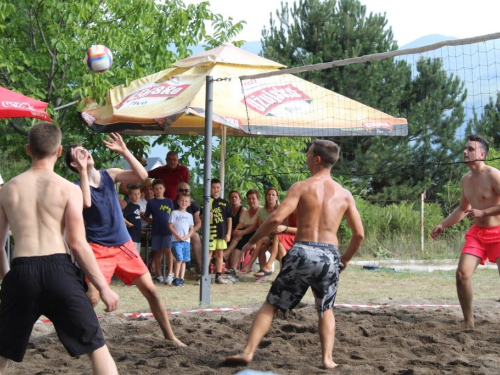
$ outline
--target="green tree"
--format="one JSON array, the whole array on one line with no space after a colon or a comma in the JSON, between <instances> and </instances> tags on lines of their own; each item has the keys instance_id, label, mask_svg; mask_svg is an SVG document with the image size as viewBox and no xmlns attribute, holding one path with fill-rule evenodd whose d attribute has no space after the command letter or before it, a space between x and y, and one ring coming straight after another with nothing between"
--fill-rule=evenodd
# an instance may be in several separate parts
<instances>
[{"instance_id":1,"label":"green tree","mask_svg":"<svg viewBox=\"0 0 500 375\"><path fill-rule=\"evenodd\" d=\"M464 120L464 109L465 91L463 83L456 77L447 75L440 60L422 60L418 62L413 76L411 66L403 59L385 59L363 64L355 64L301 73L302 77L336 92L397 117L406 117L409 125L409 138L391 137L346 137L334 139L342 148L342 158L336 174L352 178L352 185L359 195L387 202L393 200L414 199L426 189L431 197L440 190L449 176L445 173L446 163L455 161L459 147L455 140L455 132ZM395 50L399 47L384 15L369 13L359 0L301 0L292 5L282 4L275 17L271 16L269 29L264 29L262 43L264 56L273 59L291 67L327 62Z\"/></svg>"},{"instance_id":2,"label":"green tree","mask_svg":"<svg viewBox=\"0 0 500 375\"><path fill-rule=\"evenodd\" d=\"M271 15L269 28L262 31L262 55L290 67L323 63L382 52L397 50L398 46L394 40L391 28L387 26L385 15L367 13L366 7L357 0L301 0L292 5L282 4L281 10L276 10L276 18ZM354 64L330 69L309 71L301 74L302 78L322 86L353 99L387 112L396 113L401 90L404 86L409 69L400 69L407 66L406 62L387 59L373 64Z\"/></svg>"},{"instance_id":3,"label":"green tree","mask_svg":"<svg viewBox=\"0 0 500 375\"><path fill-rule=\"evenodd\" d=\"M49 103L49 111L54 121L63 131L65 145L80 140L91 150L99 165L111 162L112 155L104 150L102 142L103 136L91 132L78 117L76 106L70 106L59 111L53 111L55 107L90 96L101 101L105 100L106 91L110 88L166 68L173 62L192 53L190 47L204 42L208 49L235 38L243 26L242 22L235 23L211 12L207 1L187 6L180 0L106 0L77 0L69 2L57 0L15 0L7 2L0 1L0 85ZM20 159L26 157L20 145L26 143L26 134L33 121L20 119L0 122L0 135L1 155L10 159ZM110 48L114 56L114 67L106 73L99 74L91 73L82 61L86 51L92 44L102 44ZM127 137L126 142L137 155L149 147L149 137ZM213 35L207 35L204 22L212 22L215 31Z\"/></svg>"},{"instance_id":4,"label":"green tree","mask_svg":"<svg viewBox=\"0 0 500 375\"><path fill-rule=\"evenodd\" d=\"M444 72L441 59L420 59L416 65L417 74L409 84L400 106L400 116L407 118L409 126L409 135L407 139L378 139L371 145L371 154L377 153L379 160L383 162L377 164L371 181L372 194L382 200L416 199L425 190L428 199L435 199L438 193L444 193L444 187L448 182L459 181L464 170L452 164L461 161L462 141L456 139L455 134L465 120L464 106L466 91L463 83L459 78Z\"/></svg>"},{"instance_id":5,"label":"green tree","mask_svg":"<svg viewBox=\"0 0 500 375\"><path fill-rule=\"evenodd\" d=\"M490 146L500 149L500 91L497 95L495 104L490 96L488 104L485 105L483 112L479 118L477 112L478 111L474 110L474 117L469 122L467 128L467 134L478 134L487 138L489 142L491 142Z\"/></svg>"},{"instance_id":6,"label":"green tree","mask_svg":"<svg viewBox=\"0 0 500 375\"><path fill-rule=\"evenodd\" d=\"M263 29L262 47L264 56L291 67L322 63L377 53L395 50L399 47L394 40L391 28L387 26L385 15L368 13L366 7L357 0L301 0L292 5L282 4L281 9L277 10L275 16L271 15L269 29ZM390 114L396 115L411 72L407 62L400 60L387 59L365 64L354 64L330 69L309 71L299 74L302 78ZM370 176L365 177L357 173L361 165L366 165L367 161L365 156L373 142L372 137L344 137L334 140L342 146L342 159L337 173L351 176L356 173L356 185L360 191L368 192ZM362 174L375 172L374 168L365 168Z\"/></svg>"}]
</instances>

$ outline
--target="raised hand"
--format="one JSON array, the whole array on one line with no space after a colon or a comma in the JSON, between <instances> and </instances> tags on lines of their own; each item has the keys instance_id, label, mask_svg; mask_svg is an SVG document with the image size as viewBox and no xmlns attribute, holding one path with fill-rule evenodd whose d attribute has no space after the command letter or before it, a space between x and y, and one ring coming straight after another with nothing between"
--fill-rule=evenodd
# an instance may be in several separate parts
<instances>
[{"instance_id":1,"label":"raised hand","mask_svg":"<svg viewBox=\"0 0 500 375\"><path fill-rule=\"evenodd\" d=\"M112 151L114 151L120 154L124 153L128 150L120 134L116 133L111 133L111 136L109 135L106 136L107 139L103 141L106 147Z\"/></svg>"},{"instance_id":2,"label":"raised hand","mask_svg":"<svg viewBox=\"0 0 500 375\"><path fill-rule=\"evenodd\" d=\"M83 148L72 148L71 151L72 158L75 164L76 164L75 167L77 170L79 172L87 167L87 161L89 154L87 150Z\"/></svg>"}]
</instances>

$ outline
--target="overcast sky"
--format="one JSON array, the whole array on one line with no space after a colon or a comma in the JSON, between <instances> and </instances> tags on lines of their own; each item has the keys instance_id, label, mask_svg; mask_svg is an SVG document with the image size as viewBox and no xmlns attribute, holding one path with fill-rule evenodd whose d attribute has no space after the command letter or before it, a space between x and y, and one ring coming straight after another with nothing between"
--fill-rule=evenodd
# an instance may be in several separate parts
<instances>
[{"instance_id":1,"label":"overcast sky","mask_svg":"<svg viewBox=\"0 0 500 375\"><path fill-rule=\"evenodd\" d=\"M500 0L478 0L463 2L452 0L420 0L416 1L400 0L362 0L361 3L367 6L367 12L380 13L386 13L388 25L392 27L395 39L400 47L420 37L431 34L438 34L460 38L472 37L492 33L500 32ZM226 17L231 17L236 21L245 20L247 23L239 38L248 41L259 41L261 37L261 31L264 26L269 27L269 13L274 13L280 6L281 0L209 0L211 12L222 14ZM184 0L185 4L198 3L201 1L191 0ZM282 0L292 4L294 0Z\"/></svg>"}]
</instances>

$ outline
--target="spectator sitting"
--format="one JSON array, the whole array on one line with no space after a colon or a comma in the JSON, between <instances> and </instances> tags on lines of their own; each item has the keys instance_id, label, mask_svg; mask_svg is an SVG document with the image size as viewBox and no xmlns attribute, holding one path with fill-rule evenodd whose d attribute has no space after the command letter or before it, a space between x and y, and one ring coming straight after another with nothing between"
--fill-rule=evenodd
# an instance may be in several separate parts
<instances>
[{"instance_id":1,"label":"spectator sitting","mask_svg":"<svg viewBox=\"0 0 500 375\"><path fill-rule=\"evenodd\" d=\"M145 217L152 217L152 231L151 235L152 241L152 246L154 262L157 275L156 282L171 285L173 278L173 262L171 250L171 234L168 227L170 216L173 209L173 201L163 196L165 188L162 180L156 179L153 183L153 187L155 198L148 201L146 208ZM168 269L168 274L165 279L161 265L162 255L166 257L166 261Z\"/></svg>"},{"instance_id":2,"label":"spectator sitting","mask_svg":"<svg viewBox=\"0 0 500 375\"><path fill-rule=\"evenodd\" d=\"M187 193L180 193L177 199L177 203L179 208L173 211L169 221L169 229L172 234L172 251L175 258L174 277L172 284L174 286L184 286L184 278L186 266L186 262L190 262L190 238L194 232L194 225L193 216L185 210L191 205L190 195Z\"/></svg>"},{"instance_id":3,"label":"spectator sitting","mask_svg":"<svg viewBox=\"0 0 500 375\"><path fill-rule=\"evenodd\" d=\"M231 267L226 273L236 274L236 269L241 257L241 250L256 231L258 222L258 212L262 209L259 205L260 196L257 190L252 189L248 191L246 195L249 208L242 213L238 224L232 234L233 239L230 246L230 249L234 249L232 258Z\"/></svg>"},{"instance_id":4,"label":"spectator sitting","mask_svg":"<svg viewBox=\"0 0 500 375\"><path fill-rule=\"evenodd\" d=\"M166 165L164 166L158 167L148 172L148 177L164 180L165 192L164 196L172 200L175 200L177 193L177 187L182 182L189 183L189 171L187 167L179 164L178 153L174 151L168 151L166 158Z\"/></svg>"},{"instance_id":5,"label":"spectator sitting","mask_svg":"<svg viewBox=\"0 0 500 375\"><path fill-rule=\"evenodd\" d=\"M248 273L252 271L255 260L259 257L259 264L262 265L266 264L266 252L269 247L272 243L273 235L265 236L262 240L258 241L253 251L250 259L243 267L240 273ZM278 189L271 187L266 190L265 199L265 203L264 208L259 210L258 215L258 221L257 228L260 227L267 217L279 207L280 203ZM258 272L263 271L260 268Z\"/></svg>"},{"instance_id":6,"label":"spectator sitting","mask_svg":"<svg viewBox=\"0 0 500 375\"><path fill-rule=\"evenodd\" d=\"M255 274L256 277L263 277L271 275L273 272L273 265L275 258L282 264L282 259L291 248L295 241L295 234L297 231L297 220L298 218L296 210L290 215L289 215L284 225L279 225L276 230L272 245L271 247L270 256L267 262L262 266L260 271Z\"/></svg>"},{"instance_id":7,"label":"spectator sitting","mask_svg":"<svg viewBox=\"0 0 500 375\"><path fill-rule=\"evenodd\" d=\"M195 262L195 266L196 272L201 273L201 240L198 231L201 227L200 208L198 204L192 200L190 200L190 203L186 210L189 213L193 216L194 224L194 231L190 238L190 241ZM184 194L190 194L190 186L185 182L183 182L178 185L177 190L178 195L174 203L174 209L179 209L179 205L177 199L179 195Z\"/></svg>"},{"instance_id":8,"label":"spectator sitting","mask_svg":"<svg viewBox=\"0 0 500 375\"><path fill-rule=\"evenodd\" d=\"M229 199L233 213L232 228L232 230L234 230L238 224L242 213L247 209L241 204L242 198L239 192L235 190L232 190L229 195Z\"/></svg>"},{"instance_id":9,"label":"spectator sitting","mask_svg":"<svg viewBox=\"0 0 500 375\"><path fill-rule=\"evenodd\" d=\"M244 211L247 209L241 204L242 198L239 192L234 190L229 193L229 200L233 214L232 227L232 231L234 231L238 224L241 216ZM234 248L238 241L231 241L230 246L224 252L224 260L228 260L230 265L232 262L232 256Z\"/></svg>"},{"instance_id":10,"label":"spectator sitting","mask_svg":"<svg viewBox=\"0 0 500 375\"><path fill-rule=\"evenodd\" d=\"M138 186L133 186L129 189L128 196L130 201L127 205L122 211L123 211L124 220L128 231L137 250L140 255L141 241L141 236L142 226L140 212L140 207L138 203L140 198L140 190Z\"/></svg>"}]
</instances>

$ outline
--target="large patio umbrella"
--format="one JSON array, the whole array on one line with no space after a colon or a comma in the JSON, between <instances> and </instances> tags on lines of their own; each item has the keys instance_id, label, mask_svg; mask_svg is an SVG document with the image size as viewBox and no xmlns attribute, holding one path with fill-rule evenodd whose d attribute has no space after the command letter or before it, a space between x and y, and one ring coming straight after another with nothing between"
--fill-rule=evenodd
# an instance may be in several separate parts
<instances>
[{"instance_id":1,"label":"large patio umbrella","mask_svg":"<svg viewBox=\"0 0 500 375\"><path fill-rule=\"evenodd\" d=\"M102 106L90 100L82 111L82 117L95 132L117 132L134 135L177 134L204 135L205 117L205 76L214 76L213 105L213 133L218 136L225 126L228 135L242 136L249 135L308 136L388 135L407 136L407 120L394 117L289 74L272 77L240 81L238 77L279 70L283 65L250 53L226 43L222 46L176 62L172 68L135 80L127 87L119 86L109 90L106 105Z\"/></svg>"},{"instance_id":2,"label":"large patio umbrella","mask_svg":"<svg viewBox=\"0 0 500 375\"><path fill-rule=\"evenodd\" d=\"M118 132L131 135L183 134L196 135L205 135L205 162L211 166L211 134L222 135L221 166L220 177L224 181L225 134L239 136L251 135L308 136L389 135L403 136L407 134L407 123L405 119L396 118L289 74L266 78L251 79L240 81L239 77L279 70L283 65L247 52L229 44L174 63L172 68L132 81L129 87L119 86L108 91L107 100L104 107L89 99L81 113L82 117L95 132ZM200 289L201 300L209 304L210 286L208 271L208 261L209 215L204 215L203 272ZM205 169L204 201L208 206L210 187L210 168ZM205 129L205 121L214 125ZM207 77L213 77L215 82L211 82Z\"/></svg>"},{"instance_id":3,"label":"large patio umbrella","mask_svg":"<svg viewBox=\"0 0 500 375\"><path fill-rule=\"evenodd\" d=\"M20 118L22 117L35 118L47 121L52 121L45 111L48 104L44 102L31 98L5 88L0 87L0 118Z\"/></svg>"}]
</instances>

